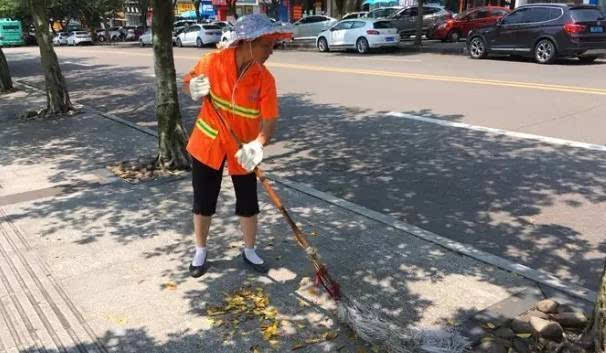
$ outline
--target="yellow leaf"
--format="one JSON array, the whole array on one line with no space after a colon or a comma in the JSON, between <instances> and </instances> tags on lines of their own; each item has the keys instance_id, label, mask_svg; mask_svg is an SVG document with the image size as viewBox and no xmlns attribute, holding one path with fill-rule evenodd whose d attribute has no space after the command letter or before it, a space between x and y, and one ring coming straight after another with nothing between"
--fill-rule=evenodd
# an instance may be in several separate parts
<instances>
[{"instance_id":1,"label":"yellow leaf","mask_svg":"<svg viewBox=\"0 0 606 353\"><path fill-rule=\"evenodd\" d=\"M263 335L265 339L269 341L270 340L274 337L277 336L278 330L278 326L277 322L274 322L273 324L263 329Z\"/></svg>"},{"instance_id":2,"label":"yellow leaf","mask_svg":"<svg viewBox=\"0 0 606 353\"><path fill-rule=\"evenodd\" d=\"M167 282L163 284L162 284L161 288L164 289L173 290L173 291L177 289L177 284L175 282L169 281L171 282Z\"/></svg>"},{"instance_id":3,"label":"yellow leaf","mask_svg":"<svg viewBox=\"0 0 606 353\"><path fill-rule=\"evenodd\" d=\"M486 336L482 338L481 341L484 342L494 341L494 338L490 336Z\"/></svg>"},{"instance_id":4,"label":"yellow leaf","mask_svg":"<svg viewBox=\"0 0 606 353\"><path fill-rule=\"evenodd\" d=\"M496 327L495 325L489 322L488 323L487 321L486 326L491 329L495 329Z\"/></svg>"},{"instance_id":5,"label":"yellow leaf","mask_svg":"<svg viewBox=\"0 0 606 353\"><path fill-rule=\"evenodd\" d=\"M517 336L521 338L528 338L532 336L532 334L530 333L518 333Z\"/></svg>"},{"instance_id":6,"label":"yellow leaf","mask_svg":"<svg viewBox=\"0 0 606 353\"><path fill-rule=\"evenodd\" d=\"M319 338L310 338L305 340L305 343L309 344L313 344L318 343L324 341L323 339Z\"/></svg>"}]
</instances>

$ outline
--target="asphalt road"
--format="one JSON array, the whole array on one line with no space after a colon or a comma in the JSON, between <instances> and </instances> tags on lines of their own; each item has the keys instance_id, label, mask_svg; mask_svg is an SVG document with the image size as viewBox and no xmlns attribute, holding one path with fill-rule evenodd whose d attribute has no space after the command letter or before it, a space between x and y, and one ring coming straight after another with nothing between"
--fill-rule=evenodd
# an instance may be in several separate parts
<instances>
[{"instance_id":1,"label":"asphalt road","mask_svg":"<svg viewBox=\"0 0 606 353\"><path fill-rule=\"evenodd\" d=\"M267 64L275 76L281 101L281 122L275 141L267 150L266 167L273 173L308 185L445 236L595 290L606 254L606 151L600 145L606 144L606 60L583 66L575 60L563 60L554 65L538 65L528 60L499 58L477 62L461 56L425 54L377 54L362 56L347 53L283 52L277 51ZM156 126L154 115L153 55L151 48L115 47L56 48L74 100L151 128ZM42 87L37 48L12 48L5 51L14 77ZM202 53L213 49L176 48L175 61L178 78L193 66ZM185 127L191 128L198 107L183 95L181 101ZM532 139L522 134L538 135Z\"/></svg>"}]
</instances>

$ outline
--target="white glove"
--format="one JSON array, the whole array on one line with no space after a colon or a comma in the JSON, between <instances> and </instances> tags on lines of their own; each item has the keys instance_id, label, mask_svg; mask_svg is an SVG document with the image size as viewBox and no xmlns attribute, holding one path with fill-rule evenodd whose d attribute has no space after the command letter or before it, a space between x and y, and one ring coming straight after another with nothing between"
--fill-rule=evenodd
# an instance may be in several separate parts
<instances>
[{"instance_id":1,"label":"white glove","mask_svg":"<svg viewBox=\"0 0 606 353\"><path fill-rule=\"evenodd\" d=\"M210 90L210 84L207 77L201 75L191 79L189 86L190 92L192 99L196 101L205 96L209 94Z\"/></svg>"},{"instance_id":2,"label":"white glove","mask_svg":"<svg viewBox=\"0 0 606 353\"><path fill-rule=\"evenodd\" d=\"M239 164L248 172L252 172L258 164L260 164L263 158L263 147L261 143L256 140L245 144L236 152L235 156Z\"/></svg>"}]
</instances>

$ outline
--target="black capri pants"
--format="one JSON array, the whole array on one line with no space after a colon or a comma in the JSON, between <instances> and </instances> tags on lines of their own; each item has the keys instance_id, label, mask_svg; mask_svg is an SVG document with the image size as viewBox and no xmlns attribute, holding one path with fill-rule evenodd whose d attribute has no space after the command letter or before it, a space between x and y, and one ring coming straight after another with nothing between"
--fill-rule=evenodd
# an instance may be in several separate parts
<instances>
[{"instance_id":1,"label":"black capri pants","mask_svg":"<svg viewBox=\"0 0 606 353\"><path fill-rule=\"evenodd\" d=\"M221 185L225 160L223 162L219 170L215 170L198 161L197 159L192 157L192 184L194 192L192 213L207 216L212 216L216 211L216 207ZM236 197L236 201L235 214L243 217L250 217L259 213L257 193L257 181L254 172L246 175L232 175L231 178L234 186Z\"/></svg>"}]
</instances>

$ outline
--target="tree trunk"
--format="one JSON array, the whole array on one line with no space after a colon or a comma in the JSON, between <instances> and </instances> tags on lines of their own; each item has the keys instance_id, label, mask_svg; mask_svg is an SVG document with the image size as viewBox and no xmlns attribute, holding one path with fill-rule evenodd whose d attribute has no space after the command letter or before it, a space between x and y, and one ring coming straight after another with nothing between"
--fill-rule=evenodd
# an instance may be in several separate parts
<instances>
[{"instance_id":1,"label":"tree trunk","mask_svg":"<svg viewBox=\"0 0 606 353\"><path fill-rule=\"evenodd\" d=\"M236 10L236 1L238 0L228 0L226 1L227 7L227 16L232 16L236 19L237 19Z\"/></svg>"},{"instance_id":2,"label":"tree trunk","mask_svg":"<svg viewBox=\"0 0 606 353\"><path fill-rule=\"evenodd\" d=\"M9 68L4 53L0 47L0 92L4 92L12 90L13 86Z\"/></svg>"},{"instance_id":3,"label":"tree trunk","mask_svg":"<svg viewBox=\"0 0 606 353\"><path fill-rule=\"evenodd\" d=\"M143 27L143 31L147 30L147 15L149 7L149 0L141 0L137 1L138 9L140 12L140 20L142 24Z\"/></svg>"},{"instance_id":4,"label":"tree trunk","mask_svg":"<svg viewBox=\"0 0 606 353\"><path fill-rule=\"evenodd\" d=\"M589 326L586 328L585 333L591 335L593 338L595 353L602 353L606 352L606 343L605 339L606 335L606 262L602 273L601 282L594 309L592 320L590 320Z\"/></svg>"},{"instance_id":5,"label":"tree trunk","mask_svg":"<svg viewBox=\"0 0 606 353\"><path fill-rule=\"evenodd\" d=\"M415 45L420 47L422 45L423 25L423 4L423 0L417 0L418 6L418 13L416 23Z\"/></svg>"},{"instance_id":6,"label":"tree trunk","mask_svg":"<svg viewBox=\"0 0 606 353\"><path fill-rule=\"evenodd\" d=\"M44 71L46 88L47 104L46 115L64 114L73 109L68 92L64 77L59 66L57 57L52 45L50 34L48 28L48 18L46 10L46 1L34 0L28 0L32 13L38 45L40 50L42 67Z\"/></svg>"},{"instance_id":7,"label":"tree trunk","mask_svg":"<svg viewBox=\"0 0 606 353\"><path fill-rule=\"evenodd\" d=\"M152 26L154 58L154 65L156 81L156 96L155 101L156 115L158 122L158 139L159 137L157 164L159 168L172 170L179 169L189 169L190 165L189 156L185 149L187 137L183 129L179 106L176 82L176 75L173 56L172 35L174 16L171 6L171 2L164 0L152 0L153 10Z\"/></svg>"},{"instance_id":8,"label":"tree trunk","mask_svg":"<svg viewBox=\"0 0 606 353\"><path fill-rule=\"evenodd\" d=\"M194 5L195 9L196 19L198 23L201 21L201 17L199 9L201 1L197 0L192 0L192 4Z\"/></svg>"}]
</instances>

